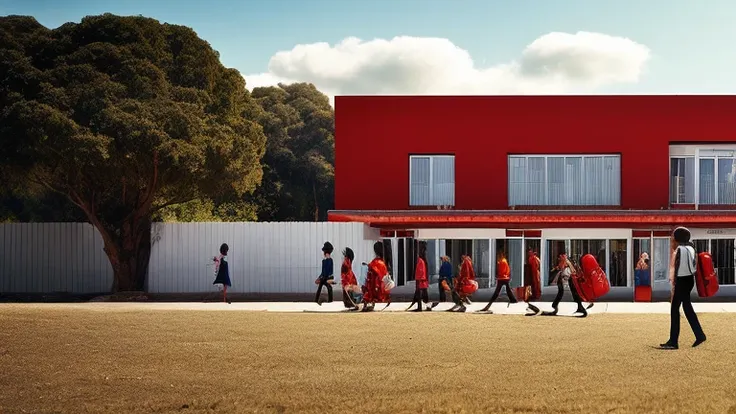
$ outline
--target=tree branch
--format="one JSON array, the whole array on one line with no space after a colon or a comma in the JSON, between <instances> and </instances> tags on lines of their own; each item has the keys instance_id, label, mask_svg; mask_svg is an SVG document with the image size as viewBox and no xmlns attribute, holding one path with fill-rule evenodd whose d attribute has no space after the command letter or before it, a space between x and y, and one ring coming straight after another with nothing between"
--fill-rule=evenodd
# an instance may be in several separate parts
<instances>
[{"instance_id":1,"label":"tree branch","mask_svg":"<svg viewBox=\"0 0 736 414\"><path fill-rule=\"evenodd\" d=\"M169 201L165 203L158 206L152 208L151 211L152 214L157 212L167 207L174 205L186 203L194 200L198 197L187 197L179 199Z\"/></svg>"}]
</instances>

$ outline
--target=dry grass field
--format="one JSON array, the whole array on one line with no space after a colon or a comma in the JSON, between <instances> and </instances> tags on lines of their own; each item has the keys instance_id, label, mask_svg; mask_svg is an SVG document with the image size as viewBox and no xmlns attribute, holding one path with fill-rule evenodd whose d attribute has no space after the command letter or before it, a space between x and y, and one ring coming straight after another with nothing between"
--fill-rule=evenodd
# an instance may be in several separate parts
<instances>
[{"instance_id":1,"label":"dry grass field","mask_svg":"<svg viewBox=\"0 0 736 414\"><path fill-rule=\"evenodd\" d=\"M684 317L680 351L661 351L650 348L667 338L667 315L592 315L588 319L435 313L320 314L248 312L75 310L60 306L40 308L32 305L1 305L0 310L0 413L127 413L146 412L381 413L493 413L622 413L627 412L736 413L736 314L701 314L701 319L710 339L698 350L688 347L693 339Z\"/></svg>"}]
</instances>

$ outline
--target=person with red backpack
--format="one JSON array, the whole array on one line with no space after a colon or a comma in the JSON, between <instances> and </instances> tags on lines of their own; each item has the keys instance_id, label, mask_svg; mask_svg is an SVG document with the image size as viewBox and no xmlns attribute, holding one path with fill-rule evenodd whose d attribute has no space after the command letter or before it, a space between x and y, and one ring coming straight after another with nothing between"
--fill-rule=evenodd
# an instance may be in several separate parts
<instances>
[{"instance_id":1,"label":"person with red backpack","mask_svg":"<svg viewBox=\"0 0 736 414\"><path fill-rule=\"evenodd\" d=\"M364 305L361 311L366 312L373 311L376 303L387 303L386 306L390 305L390 291L385 288L383 280L388 273L388 268L383 258L383 243L379 241L374 244L374 252L376 257L368 264L368 271L365 285L363 288L363 301Z\"/></svg>"},{"instance_id":2,"label":"person with red backpack","mask_svg":"<svg viewBox=\"0 0 736 414\"><path fill-rule=\"evenodd\" d=\"M673 286L671 305L671 315L670 336L668 341L660 345L660 349L678 349L678 344L680 329L680 306L681 306L694 334L696 339L691 347L696 347L706 341L706 336L702 328L692 305L690 296L695 284L695 276L698 266L697 253L693 245L690 241L690 231L684 227L679 227L674 230L672 238L673 249L670 261L670 280Z\"/></svg>"},{"instance_id":3,"label":"person with red backpack","mask_svg":"<svg viewBox=\"0 0 736 414\"><path fill-rule=\"evenodd\" d=\"M567 281L574 300L577 304L577 309L574 313L582 314L578 317L587 317L588 313L584 306L571 277L575 270L571 262L564 251L558 255L558 264L555 269L557 273L553 281L558 286L558 292L552 304L553 310L550 312L546 311L542 313L542 315L549 316L555 316L558 312L558 306L562 299L564 294L564 286ZM531 309L536 311L534 307L530 306Z\"/></svg>"}]
</instances>

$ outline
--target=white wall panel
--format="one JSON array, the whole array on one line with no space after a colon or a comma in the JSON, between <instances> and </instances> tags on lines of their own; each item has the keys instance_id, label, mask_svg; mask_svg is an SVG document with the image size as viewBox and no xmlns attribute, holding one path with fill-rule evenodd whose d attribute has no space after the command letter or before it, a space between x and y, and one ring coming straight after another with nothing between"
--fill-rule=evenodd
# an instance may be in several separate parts
<instances>
[{"instance_id":1,"label":"white wall panel","mask_svg":"<svg viewBox=\"0 0 736 414\"><path fill-rule=\"evenodd\" d=\"M147 291L154 293L178 293L215 291L212 258L217 254L221 243L228 243L232 292L300 293L314 291L314 280L321 271L321 247L326 240L334 245L335 278L338 282L343 249L350 246L355 252L354 272L360 272L360 262L372 260L372 245L379 233L361 223L297 222L277 223L155 223L152 230L152 247L147 284ZM112 270L103 248L101 236L91 225L80 223L26 223L22 224L0 224L0 293L95 293L108 292L112 284Z\"/></svg>"}]
</instances>

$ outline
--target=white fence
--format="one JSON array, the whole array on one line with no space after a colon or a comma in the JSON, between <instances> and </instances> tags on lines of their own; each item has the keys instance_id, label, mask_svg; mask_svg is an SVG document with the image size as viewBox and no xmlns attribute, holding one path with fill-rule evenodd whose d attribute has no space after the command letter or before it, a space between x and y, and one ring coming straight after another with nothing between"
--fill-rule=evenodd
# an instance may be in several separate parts
<instances>
[{"instance_id":1,"label":"white fence","mask_svg":"<svg viewBox=\"0 0 736 414\"><path fill-rule=\"evenodd\" d=\"M220 244L227 243L230 248L228 259L233 292L300 293L314 291L314 280L321 270L321 247L326 240L335 246L334 256L336 277L339 281L340 252L346 247L352 248L356 255L354 269L357 274L360 270L359 263L372 259L372 244L378 237L378 233L360 223L296 222L277 223L155 223L152 232L152 248L147 287L150 293L181 293L214 291L212 257L217 254ZM112 269L102 248L103 244L99 234L90 224L76 223L26 223L22 224L0 224L0 293L96 293L108 291L112 284Z\"/></svg>"}]
</instances>

